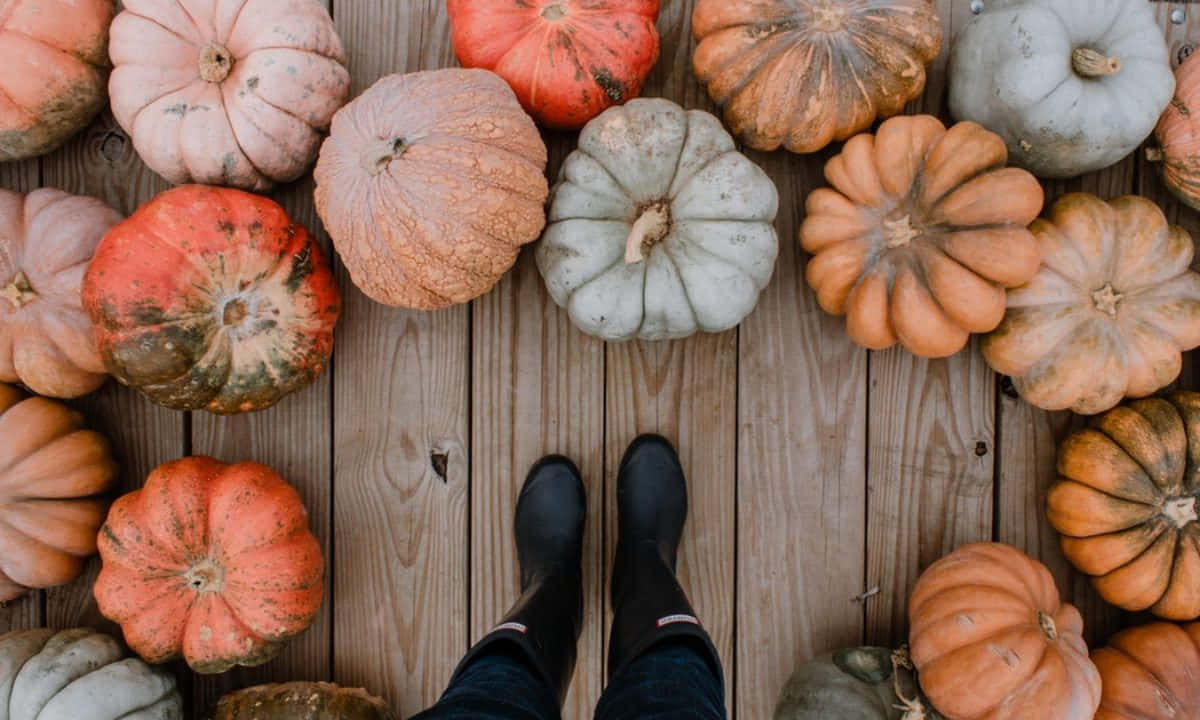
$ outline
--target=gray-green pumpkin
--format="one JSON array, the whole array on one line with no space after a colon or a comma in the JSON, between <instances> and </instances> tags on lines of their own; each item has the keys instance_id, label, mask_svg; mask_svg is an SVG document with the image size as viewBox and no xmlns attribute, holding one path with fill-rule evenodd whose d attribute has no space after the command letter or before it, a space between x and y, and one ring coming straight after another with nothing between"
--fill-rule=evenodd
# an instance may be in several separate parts
<instances>
[{"instance_id":1,"label":"gray-green pumpkin","mask_svg":"<svg viewBox=\"0 0 1200 720\"><path fill-rule=\"evenodd\" d=\"M914 672L904 666L890 649L878 647L858 647L841 649L825 653L798 668L784 687L775 711L774 720L942 720L918 691Z\"/></svg>"}]
</instances>

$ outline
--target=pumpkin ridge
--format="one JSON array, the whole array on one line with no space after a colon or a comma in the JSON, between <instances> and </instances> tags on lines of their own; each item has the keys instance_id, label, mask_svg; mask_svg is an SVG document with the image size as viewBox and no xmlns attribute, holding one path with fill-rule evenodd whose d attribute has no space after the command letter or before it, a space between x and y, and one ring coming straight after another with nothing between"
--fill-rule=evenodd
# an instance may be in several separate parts
<instances>
[{"instance_id":1,"label":"pumpkin ridge","mask_svg":"<svg viewBox=\"0 0 1200 720\"><path fill-rule=\"evenodd\" d=\"M780 47L771 47L764 51L756 64L750 69L744 72L740 80L729 88L724 94L724 100L714 96L713 101L724 108L728 108L742 93L751 84L776 61L795 48L788 45L788 32L774 33L769 41ZM705 74L707 79L701 81L706 84L711 83L735 66L739 60L744 61L744 57L736 55L718 70Z\"/></svg>"},{"instance_id":2,"label":"pumpkin ridge","mask_svg":"<svg viewBox=\"0 0 1200 720\"><path fill-rule=\"evenodd\" d=\"M243 120L264 135L274 140L253 118L240 109L240 103L231 103L229 98L225 96L225 92L236 93L238 88L229 83L224 83L221 91L222 109L230 126L231 134L237 147L255 172L264 177L267 177L245 150L242 141L238 136L238 131L231 118L231 113L236 111ZM296 115L290 110L278 106L260 94L254 93L254 97L265 105L295 121L305 128L315 132L319 129L314 127L306 120ZM277 151L287 155L295 162L302 163L305 157L297 147L273 142L272 147Z\"/></svg>"},{"instance_id":3,"label":"pumpkin ridge","mask_svg":"<svg viewBox=\"0 0 1200 720\"><path fill-rule=\"evenodd\" d=\"M682 153L686 146L681 146L680 159L675 172L672 176L672 181L666 192L671 197L664 197L663 201L671 201L672 206L674 199L680 195L705 171L715 163L730 155L740 155L736 150L724 151L710 158L694 171L677 187L674 186L678 181L678 174L682 160ZM706 218L676 217L672 207L672 217L676 219L694 221L704 221ZM730 218L724 218L725 221L743 222L748 220ZM671 192L672 188L676 189L672 196Z\"/></svg>"},{"instance_id":4,"label":"pumpkin ridge","mask_svg":"<svg viewBox=\"0 0 1200 720\"><path fill-rule=\"evenodd\" d=\"M17 103L13 97L7 93L2 83L0 85L0 96L7 100L10 105L23 113L24 117L31 121L37 121L31 109L27 108L22 105ZM0 35L8 31L0 28Z\"/></svg>"}]
</instances>

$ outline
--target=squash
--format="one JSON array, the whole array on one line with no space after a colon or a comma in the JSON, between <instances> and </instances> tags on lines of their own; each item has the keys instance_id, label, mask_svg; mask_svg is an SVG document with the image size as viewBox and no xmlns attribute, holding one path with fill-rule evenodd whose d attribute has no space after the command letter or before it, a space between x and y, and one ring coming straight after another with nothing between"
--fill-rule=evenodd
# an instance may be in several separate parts
<instances>
[{"instance_id":1,"label":"squash","mask_svg":"<svg viewBox=\"0 0 1200 720\"><path fill-rule=\"evenodd\" d=\"M971 20L957 35L951 53L949 71L949 107L955 119L975 121L1003 136L1015 164L1046 178L1070 177L1112 166L1138 147L1153 130L1161 112L1170 101L1175 86L1163 33L1150 3L1121 0L1012 0L985 3L985 11Z\"/></svg>"},{"instance_id":2,"label":"squash","mask_svg":"<svg viewBox=\"0 0 1200 720\"><path fill-rule=\"evenodd\" d=\"M43 629L13 631L0 635L0 717L13 720L183 720L183 702L172 674L162 669L152 668L140 660L128 657L126 652L111 636L86 628L59 631Z\"/></svg>"},{"instance_id":3,"label":"squash","mask_svg":"<svg viewBox=\"0 0 1200 720\"><path fill-rule=\"evenodd\" d=\"M1200 630L1200 623L1182 627L1167 623L1154 623L1124 630L1113 637L1106 646L1094 652L1092 658L1099 670L1103 683L1101 706L1094 720L1180 720L1200 717Z\"/></svg>"},{"instance_id":4,"label":"squash","mask_svg":"<svg viewBox=\"0 0 1200 720\"><path fill-rule=\"evenodd\" d=\"M20 160L51 152L88 125L106 104L105 84L108 73L108 31L116 9L114 0L0 0L0 94L0 162Z\"/></svg>"},{"instance_id":5,"label":"squash","mask_svg":"<svg viewBox=\"0 0 1200 720\"><path fill-rule=\"evenodd\" d=\"M1190 620L1200 617L1200 485L1196 484L1200 466L1200 393L1180 392L1166 397L1132 401L1093 419L1091 427L1073 433L1060 445L1058 463L1059 481L1048 491L1047 512L1050 523L1060 533L1064 554L1080 571L1090 576L1098 592L1107 602L1131 611L1147 610L1171 620Z\"/></svg>"},{"instance_id":6,"label":"squash","mask_svg":"<svg viewBox=\"0 0 1200 720\"><path fill-rule=\"evenodd\" d=\"M19 382L40 395L71 399L97 390L108 377L97 347L91 321L81 306L80 291L84 272L103 234L123 217L98 200L49 189L36 190L26 196L0 188L0 382Z\"/></svg>"},{"instance_id":7,"label":"squash","mask_svg":"<svg viewBox=\"0 0 1200 720\"><path fill-rule=\"evenodd\" d=\"M1045 197L1037 180L1025 170L1004 167L1008 156L1002 139L974 123L959 123L948 130L935 117L923 115L898 117L885 121L874 135L855 135L825 167L825 175L834 188L818 188L807 197L807 216L799 231L801 246L814 256L806 268L806 278L824 311L847 316L848 336L859 345L879 351L899 343L918 357L946 357L963 349L971 333L989 332L1001 322L1005 309L1005 289L1026 283L1038 269L1040 254L1035 240L1026 227L1041 211Z\"/></svg>"},{"instance_id":8,"label":"squash","mask_svg":"<svg viewBox=\"0 0 1200 720\"><path fill-rule=\"evenodd\" d=\"M82 416L59 402L39 397L28 398L13 387L0 383L0 603L22 596L29 588L46 588L67 583L82 573L84 559L96 552L96 533L103 521L108 503L101 495L113 485L118 471L105 437L84 428Z\"/></svg>"},{"instance_id":9,"label":"squash","mask_svg":"<svg viewBox=\"0 0 1200 720\"><path fill-rule=\"evenodd\" d=\"M228 694L220 699L211 720L397 720L397 716L384 701L371 695L362 689L351 689L324 682L291 682L280 684L260 685Z\"/></svg>"},{"instance_id":10,"label":"squash","mask_svg":"<svg viewBox=\"0 0 1200 720\"><path fill-rule=\"evenodd\" d=\"M774 713L774 720L942 720L920 695L907 650L894 651L879 647L854 647L824 653L797 668L783 689Z\"/></svg>"},{"instance_id":11,"label":"squash","mask_svg":"<svg viewBox=\"0 0 1200 720\"><path fill-rule=\"evenodd\" d=\"M343 47L327 9L317 0L239 0L235 2L183 3L172 0L125 0L123 10L112 23L111 52L114 68L109 85L114 117L132 139L136 150L147 166L170 182L218 184L258 191L299 178L311 165L334 112L346 102L351 87Z\"/></svg>"},{"instance_id":12,"label":"squash","mask_svg":"<svg viewBox=\"0 0 1200 720\"><path fill-rule=\"evenodd\" d=\"M817 152L834 140L844 140L870 127L876 118L898 115L906 103L924 92L927 65L939 54L944 32L931 0L755 0L751 2L699 0L693 14L692 29L698 43L693 58L693 70L715 103L724 108L726 122L740 141L757 150L774 150L782 145L794 153Z\"/></svg>"},{"instance_id":13,"label":"squash","mask_svg":"<svg viewBox=\"0 0 1200 720\"><path fill-rule=\"evenodd\" d=\"M108 233L99 246L83 280L83 304L94 322L100 352L110 373L164 407L226 414L259 410L273 405L286 395L310 384L327 365L332 352L333 331L340 309L340 299L327 261L318 243L272 200L236 190L203 186L182 186L157 196Z\"/></svg>"},{"instance_id":14,"label":"squash","mask_svg":"<svg viewBox=\"0 0 1200 720\"><path fill-rule=\"evenodd\" d=\"M1145 198L1130 196L1106 202L1087 194L1068 194L1056 202L1046 219L1039 219L1030 226L1042 249L1042 266L1027 284L1009 291L1004 322L981 343L985 360L999 373L1012 376L1015 388L1026 402L1047 410L1071 409L1082 415L1107 411L1126 397L1144 397L1175 381L1182 367L1181 352L1200 346L1200 275L1189 269L1195 249L1186 230L1170 226L1161 209Z\"/></svg>"},{"instance_id":15,"label":"squash","mask_svg":"<svg viewBox=\"0 0 1200 720\"><path fill-rule=\"evenodd\" d=\"M566 159L550 208L550 223L537 250L537 262L550 294L583 332L608 340L682 338L698 331L719 332L733 327L751 312L772 274L779 246L773 223L778 209L778 194L771 180L758 166L735 150L734 142L715 117L700 110L687 111L665 99L639 99L606 111L583 129L577 150Z\"/></svg>"},{"instance_id":16,"label":"squash","mask_svg":"<svg viewBox=\"0 0 1200 720\"><path fill-rule=\"evenodd\" d=\"M1011 546L995 543L980 543L963 546L934 563L921 574L909 600L910 650L923 692L936 709L949 720L1027 718L1052 718L1056 720L1091 720L1100 702L1100 678L1082 637L1083 619L1075 607L1061 602L1052 576L1045 566Z\"/></svg>"},{"instance_id":17,"label":"squash","mask_svg":"<svg viewBox=\"0 0 1200 720\"><path fill-rule=\"evenodd\" d=\"M273 659L288 639L302 632L312 623L323 601L324 563L321 546L309 529L307 513L297 492L269 467L250 462L227 465L210 458L198 456L165 463L151 472L143 488L116 499L98 538L102 567L93 590L102 615L120 624L128 646L149 663L161 663L181 656L196 673L221 673L237 665L256 666Z\"/></svg>"},{"instance_id":18,"label":"squash","mask_svg":"<svg viewBox=\"0 0 1200 720\"><path fill-rule=\"evenodd\" d=\"M489 291L516 261L521 246L536 239L545 225L547 150L531 118L521 109L512 90L496 75L484 70L446 69L385 77L335 115L331 135L323 146L315 172L317 209L353 282L371 298L387 305L418 309L435 309L464 303Z\"/></svg>"},{"instance_id":19,"label":"squash","mask_svg":"<svg viewBox=\"0 0 1200 720\"><path fill-rule=\"evenodd\" d=\"M607 108L637 96L659 53L659 38L655 25L659 10L659 0L537 0L530 2L507 0L447 0L454 50L462 66L494 71L510 84L522 105L537 122L549 128L576 130Z\"/></svg>"},{"instance_id":20,"label":"squash","mask_svg":"<svg viewBox=\"0 0 1200 720\"><path fill-rule=\"evenodd\" d=\"M1155 130L1157 147L1146 148L1147 160L1158 164L1165 184L1177 198L1194 209L1200 209L1200 118L1195 117L1200 111L1200 56L1195 54L1185 59L1176 71L1176 89L1173 99L1162 115Z\"/></svg>"}]
</instances>

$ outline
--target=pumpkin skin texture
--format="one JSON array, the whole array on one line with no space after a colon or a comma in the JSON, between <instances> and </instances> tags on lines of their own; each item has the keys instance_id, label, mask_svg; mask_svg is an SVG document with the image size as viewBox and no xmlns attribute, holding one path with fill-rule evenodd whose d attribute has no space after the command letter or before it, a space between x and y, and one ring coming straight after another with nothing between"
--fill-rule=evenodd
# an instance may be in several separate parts
<instances>
[{"instance_id":1,"label":"pumpkin skin texture","mask_svg":"<svg viewBox=\"0 0 1200 720\"><path fill-rule=\"evenodd\" d=\"M724 108L725 120L736 137L753 149L771 151L783 146L796 153L813 153L835 140L844 140L870 127L876 118L896 115L925 89L926 67L938 54L943 43L943 28L930 0L698 0L691 23L698 44L693 57L693 70L715 103Z\"/></svg>"},{"instance_id":2,"label":"pumpkin skin texture","mask_svg":"<svg viewBox=\"0 0 1200 720\"><path fill-rule=\"evenodd\" d=\"M0 603L22 596L29 588L46 588L67 583L82 573L84 559L96 552L96 533L103 521L108 504L101 496L114 482L117 470L108 442L100 434L84 429L81 415L63 404L41 397L28 398L12 386L0 383Z\"/></svg>"},{"instance_id":3,"label":"pumpkin skin texture","mask_svg":"<svg viewBox=\"0 0 1200 720\"><path fill-rule=\"evenodd\" d=\"M1100 672L1103 683L1102 702L1094 720L1176 720L1200 717L1200 632L1200 623L1182 627L1167 623L1154 623L1127 629L1114 636L1106 647L1096 650L1092 657Z\"/></svg>"},{"instance_id":4,"label":"pumpkin skin texture","mask_svg":"<svg viewBox=\"0 0 1200 720\"><path fill-rule=\"evenodd\" d=\"M1166 44L1151 4L1124 0L1013 0L985 4L986 10L961 29L952 48L949 71L949 107L955 119L975 121L1003 135L1015 164L1046 178L1070 177L1112 166L1138 147L1152 132L1162 110L1171 99L1175 83L1168 61Z\"/></svg>"},{"instance_id":5,"label":"pumpkin skin texture","mask_svg":"<svg viewBox=\"0 0 1200 720\"><path fill-rule=\"evenodd\" d=\"M492 70L511 85L523 107L540 125L555 129L577 130L607 108L637 96L659 53L659 38L655 25L659 10L659 0L447 0L454 50L462 66Z\"/></svg>"},{"instance_id":6,"label":"pumpkin skin texture","mask_svg":"<svg viewBox=\"0 0 1200 720\"><path fill-rule=\"evenodd\" d=\"M1013 547L997 543L978 543L959 548L930 566L919 578L909 601L911 657L925 696L947 720L1009 720L1015 718L1053 718L1057 720L1091 720L1100 702L1100 678L1082 637L1083 619L1074 606L1062 603L1048 568Z\"/></svg>"},{"instance_id":7,"label":"pumpkin skin texture","mask_svg":"<svg viewBox=\"0 0 1200 720\"><path fill-rule=\"evenodd\" d=\"M341 302L327 261L317 242L272 200L236 190L203 186L182 186L157 196L105 235L84 278L82 302L94 321L99 348L110 373L162 406L179 410L204 410L225 414L264 409L310 383L326 367L332 351L333 333Z\"/></svg>"},{"instance_id":8,"label":"pumpkin skin texture","mask_svg":"<svg viewBox=\"0 0 1200 720\"><path fill-rule=\"evenodd\" d=\"M940 716L921 699L913 671L894 660L894 651L879 647L843 648L823 654L797 668L783 689L774 713L774 720L942 720Z\"/></svg>"},{"instance_id":9,"label":"pumpkin skin texture","mask_svg":"<svg viewBox=\"0 0 1200 720\"><path fill-rule=\"evenodd\" d=\"M1190 237L1183 228L1169 226L1164 214L1152 201L1130 195L1107 202L1088 194L1069 194L1057 201L1046 219L1037 219L1030 227L1042 249L1042 266L1027 284L1009 291L1004 322L981 343L984 357L995 371L1011 376L1016 389L1027 403L1048 410L1070 409L1081 414L1095 414L1112 408L1124 397L1145 397L1176 380L1182 367L1181 352L1200 346L1200 275L1189 269L1195 251Z\"/></svg>"},{"instance_id":10,"label":"pumpkin skin texture","mask_svg":"<svg viewBox=\"0 0 1200 720\"><path fill-rule=\"evenodd\" d=\"M1200 112L1200 56L1193 55L1184 60L1176 71L1176 88L1174 97L1162 115L1155 131L1156 139L1159 147L1147 149L1147 158L1152 162L1161 163L1159 167L1165 184L1177 198L1194 209L1200 209L1200 123L1195 115Z\"/></svg>"},{"instance_id":11,"label":"pumpkin skin texture","mask_svg":"<svg viewBox=\"0 0 1200 720\"><path fill-rule=\"evenodd\" d=\"M40 395L70 399L92 392L102 385L108 375L97 347L91 321L81 304L80 293L83 275L103 234L123 217L96 199L69 195L58 190L40 189L26 195L0 189L0 382L19 382Z\"/></svg>"},{"instance_id":12,"label":"pumpkin skin texture","mask_svg":"<svg viewBox=\"0 0 1200 720\"><path fill-rule=\"evenodd\" d=\"M687 111L665 99L638 99L605 112L583 129L577 150L566 159L550 210L550 223L537 252L537 263L551 295L581 331L611 341L681 339L698 331L719 332L732 328L751 312L773 272L779 246L773 223L778 210L778 194L770 178L754 163L736 151L733 141L715 117L702 111Z\"/></svg>"},{"instance_id":13,"label":"pumpkin skin texture","mask_svg":"<svg viewBox=\"0 0 1200 720\"><path fill-rule=\"evenodd\" d=\"M1200 489L1196 481L1200 466L1200 394L1183 392L1164 398L1141 399L1118 407L1094 419L1091 427L1071 434L1060 446L1058 464L1059 479L1047 496L1047 517L1060 534L1065 555L1082 572L1091 576L1098 592L1107 602L1131 611L1149 610L1154 614L1171 620L1190 620L1200 617L1200 523L1197 518Z\"/></svg>"},{"instance_id":14,"label":"pumpkin skin texture","mask_svg":"<svg viewBox=\"0 0 1200 720\"><path fill-rule=\"evenodd\" d=\"M259 192L300 177L312 163L334 112L345 103L351 88L342 43L326 8L315 0L126 0L111 29L111 52L114 68L109 84L114 117L132 139L139 155L149 167L173 184L200 183L232 186Z\"/></svg>"},{"instance_id":15,"label":"pumpkin skin texture","mask_svg":"<svg viewBox=\"0 0 1200 720\"><path fill-rule=\"evenodd\" d=\"M162 669L153 668L138 659L128 657L124 649L111 636L89 629L82 628L59 631L40 629L15 631L0 635L0 717L11 720L183 720L183 703L173 675Z\"/></svg>"},{"instance_id":16,"label":"pumpkin skin texture","mask_svg":"<svg viewBox=\"0 0 1200 720\"><path fill-rule=\"evenodd\" d=\"M282 684L262 685L231 693L221 698L210 720L397 720L397 717L382 699L372 696L363 689L351 689L324 682L292 682Z\"/></svg>"},{"instance_id":17,"label":"pumpkin skin texture","mask_svg":"<svg viewBox=\"0 0 1200 720\"><path fill-rule=\"evenodd\" d=\"M974 123L959 123L948 130L935 117L925 116L901 116L884 122L875 135L861 134L847 141L842 152L826 163L825 176L834 187L816 189L807 198L807 216L799 231L801 246L814 256L806 267L806 278L825 312L847 316L847 334L859 345L879 351L899 343L918 357L946 357L963 349L972 333L988 332L1001 323L1005 308L1005 288L1019 286L1034 276L1041 257L1035 240L1026 227L1041 211L1045 198L1039 182L1025 170L1004 167L1008 156L1002 139Z\"/></svg>"},{"instance_id":18,"label":"pumpkin skin texture","mask_svg":"<svg viewBox=\"0 0 1200 720\"><path fill-rule=\"evenodd\" d=\"M256 666L276 657L285 641L309 627L322 604L324 563L320 544L308 529L308 516L297 492L269 467L249 462L228 465L198 455L163 464L151 472L143 488L116 499L98 538L103 566L93 589L100 610L106 617L120 624L128 646L149 663L161 663L181 656L196 673L221 673L237 665Z\"/></svg>"},{"instance_id":19,"label":"pumpkin skin texture","mask_svg":"<svg viewBox=\"0 0 1200 720\"><path fill-rule=\"evenodd\" d=\"M14 161L38 156L55 150L74 134L86 127L107 103L105 85L108 74L108 30L117 8L112 0L0 0L0 105L0 162Z\"/></svg>"},{"instance_id":20,"label":"pumpkin skin texture","mask_svg":"<svg viewBox=\"0 0 1200 720\"><path fill-rule=\"evenodd\" d=\"M317 209L353 282L371 298L386 305L426 310L458 305L487 293L515 262L521 246L536 239L545 225L545 201L550 189L544 175L548 152L532 119L521 109L512 90L496 74L483 70L446 69L385 77L335 115L331 134L323 146L315 172Z\"/></svg>"}]
</instances>

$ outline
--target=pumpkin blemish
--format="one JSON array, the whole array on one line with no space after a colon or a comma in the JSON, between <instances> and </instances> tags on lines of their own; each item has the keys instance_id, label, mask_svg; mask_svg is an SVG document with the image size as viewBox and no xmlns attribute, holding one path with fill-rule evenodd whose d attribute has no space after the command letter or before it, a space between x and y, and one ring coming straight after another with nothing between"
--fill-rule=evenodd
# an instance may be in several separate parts
<instances>
[{"instance_id":1,"label":"pumpkin blemish","mask_svg":"<svg viewBox=\"0 0 1200 720\"><path fill-rule=\"evenodd\" d=\"M625 96L625 88L613 76L608 70L601 68L592 68L592 76L596 83L613 102L620 103Z\"/></svg>"}]
</instances>

